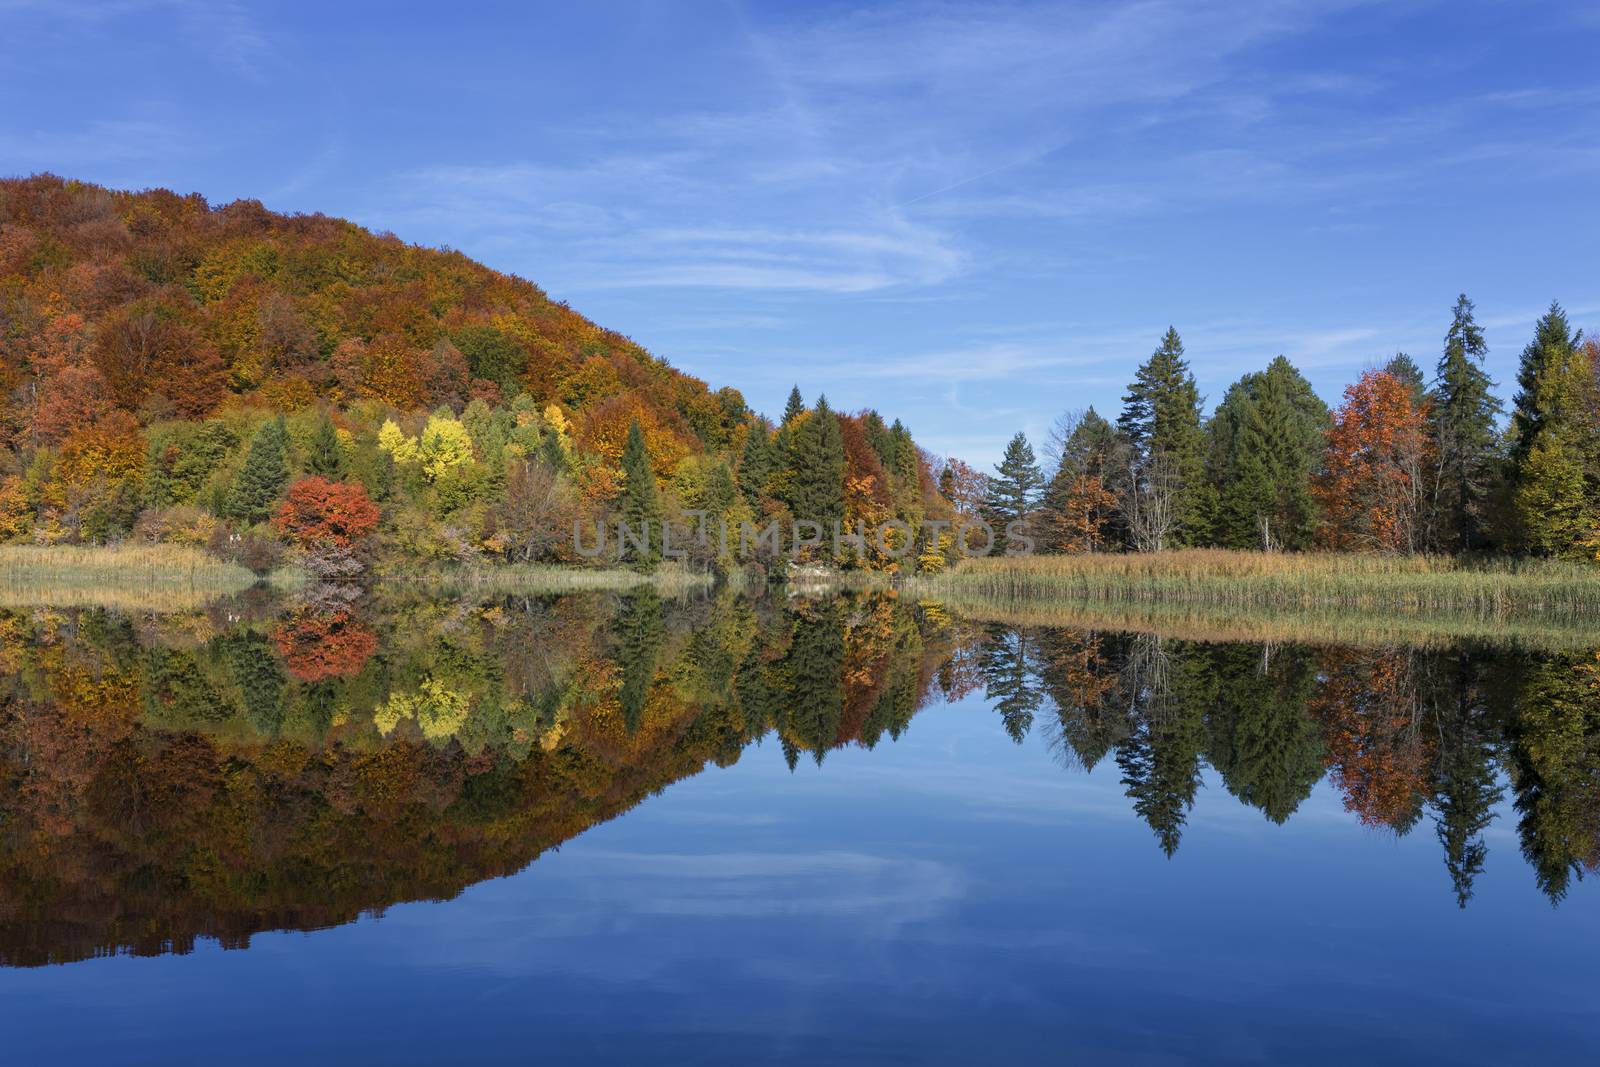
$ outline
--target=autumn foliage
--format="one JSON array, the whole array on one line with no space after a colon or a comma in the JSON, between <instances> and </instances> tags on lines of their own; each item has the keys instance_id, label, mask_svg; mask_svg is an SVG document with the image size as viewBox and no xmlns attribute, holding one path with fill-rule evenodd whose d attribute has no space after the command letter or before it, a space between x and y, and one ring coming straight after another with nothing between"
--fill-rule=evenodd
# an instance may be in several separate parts
<instances>
[{"instance_id":1,"label":"autumn foliage","mask_svg":"<svg viewBox=\"0 0 1600 1067\"><path fill-rule=\"evenodd\" d=\"M1427 430L1427 405L1417 403L1411 389L1387 371L1369 371L1345 390L1344 403L1336 410L1327 437L1324 470L1313 481L1313 491L1325 521L1322 537L1327 547L1349 550L1396 552L1419 548L1426 473L1433 453Z\"/></svg>"},{"instance_id":2,"label":"autumn foliage","mask_svg":"<svg viewBox=\"0 0 1600 1067\"><path fill-rule=\"evenodd\" d=\"M331 481L316 475L302 479L292 485L273 519L273 528L303 547L330 546L349 548L366 539L377 527L379 511L362 486L356 483Z\"/></svg>"}]
</instances>

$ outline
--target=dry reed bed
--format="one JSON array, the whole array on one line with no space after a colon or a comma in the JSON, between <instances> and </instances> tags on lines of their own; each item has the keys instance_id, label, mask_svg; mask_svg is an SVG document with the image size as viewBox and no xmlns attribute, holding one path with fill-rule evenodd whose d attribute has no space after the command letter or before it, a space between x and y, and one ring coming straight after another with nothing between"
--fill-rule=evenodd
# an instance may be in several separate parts
<instances>
[{"instance_id":1,"label":"dry reed bed","mask_svg":"<svg viewBox=\"0 0 1600 1067\"><path fill-rule=\"evenodd\" d=\"M0 545L0 607L107 607L128 610L180 611L196 608L215 598L243 591L255 583L256 577L247 569L212 557L198 549L171 545L75 546Z\"/></svg>"},{"instance_id":2,"label":"dry reed bed","mask_svg":"<svg viewBox=\"0 0 1600 1067\"><path fill-rule=\"evenodd\" d=\"M1488 619L1534 616L1600 624L1600 566L1541 560L1467 563L1439 557L1389 557L1323 554L1278 554L1209 550L1188 550L1162 553L971 559L944 575L915 579L911 584L921 594L982 601L998 605L1030 601L1107 605L1157 604L1234 608L1333 608L1371 612L1445 612Z\"/></svg>"}]
</instances>

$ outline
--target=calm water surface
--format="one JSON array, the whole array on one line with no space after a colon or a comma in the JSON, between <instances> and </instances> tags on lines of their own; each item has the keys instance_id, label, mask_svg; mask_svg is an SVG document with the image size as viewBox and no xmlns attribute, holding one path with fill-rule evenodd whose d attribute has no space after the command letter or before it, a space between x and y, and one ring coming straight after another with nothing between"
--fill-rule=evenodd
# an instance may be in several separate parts
<instances>
[{"instance_id":1,"label":"calm water surface","mask_svg":"<svg viewBox=\"0 0 1600 1067\"><path fill-rule=\"evenodd\" d=\"M1594 650L1212 643L1158 635L980 624L889 599L753 603L726 595L672 604L651 597L302 607L234 603L191 617L38 610L0 614L5 676L0 745L0 1011L6 1063L551 1062L1593 1062L1600 1050L1600 914L1587 875L1600 859L1600 695Z\"/></svg>"}]
</instances>

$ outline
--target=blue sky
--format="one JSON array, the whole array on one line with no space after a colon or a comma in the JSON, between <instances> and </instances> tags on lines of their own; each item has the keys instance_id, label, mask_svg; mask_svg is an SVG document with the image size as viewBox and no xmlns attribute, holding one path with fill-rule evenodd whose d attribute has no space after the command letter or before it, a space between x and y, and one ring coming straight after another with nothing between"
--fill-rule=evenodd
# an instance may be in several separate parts
<instances>
[{"instance_id":1,"label":"blue sky","mask_svg":"<svg viewBox=\"0 0 1600 1067\"><path fill-rule=\"evenodd\" d=\"M1169 322L1181 331L1202 389L1214 403L1232 379L1286 353L1331 402L1360 370L1403 348L1431 368L1457 291L1476 300L1503 393L1537 314L1558 297L1581 324L1600 326L1600 9L1591 4L1385 2L792 4L722 3L456 4L425 12L394 4L0 0L0 173L50 171L118 186L199 190L214 202L252 196L279 210L335 213L422 244L452 246L521 276L715 385L737 385L757 408L777 412L792 381L848 409L871 404L906 421L926 446L990 464L1017 427L1039 439L1060 411L1092 403L1108 413Z\"/></svg>"}]
</instances>

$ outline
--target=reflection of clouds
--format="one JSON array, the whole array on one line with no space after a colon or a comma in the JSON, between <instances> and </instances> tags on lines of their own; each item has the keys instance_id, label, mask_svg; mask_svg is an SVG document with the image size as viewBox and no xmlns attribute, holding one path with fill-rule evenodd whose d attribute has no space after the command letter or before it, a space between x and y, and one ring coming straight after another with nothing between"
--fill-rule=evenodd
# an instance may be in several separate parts
<instances>
[{"instance_id":1,"label":"reflection of clouds","mask_svg":"<svg viewBox=\"0 0 1600 1067\"><path fill-rule=\"evenodd\" d=\"M658 854L623 851L585 852L577 862L591 886L590 900L599 905L639 914L718 917L861 916L892 927L935 917L967 893L967 879L957 868L936 861L841 851L801 853L745 852L697 854Z\"/></svg>"}]
</instances>

